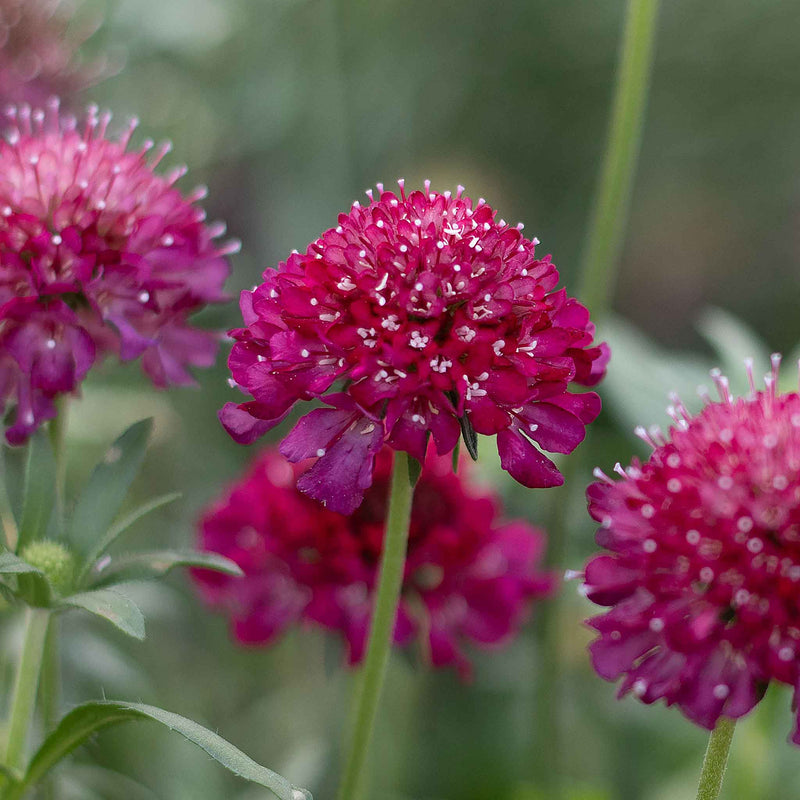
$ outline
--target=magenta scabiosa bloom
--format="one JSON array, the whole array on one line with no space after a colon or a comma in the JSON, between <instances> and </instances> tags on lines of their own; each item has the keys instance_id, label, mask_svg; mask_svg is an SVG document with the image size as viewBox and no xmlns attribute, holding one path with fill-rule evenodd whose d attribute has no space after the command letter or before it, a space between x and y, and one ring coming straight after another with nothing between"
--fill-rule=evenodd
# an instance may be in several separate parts
<instances>
[{"instance_id":1,"label":"magenta scabiosa bloom","mask_svg":"<svg viewBox=\"0 0 800 800\"><path fill-rule=\"evenodd\" d=\"M601 524L596 541L609 552L590 561L584 573L588 598L611 609L588 623L600 634L590 647L595 670L608 681L624 677L620 693L632 693L647 704L663 698L668 705L675 703L695 723L712 730L720 717L737 718L752 710L772 680L800 689L800 395L776 391L779 357L775 356L765 390L757 391L749 368L751 391L748 397L732 398L726 378L712 372L721 398L693 416L676 400L669 410L675 423L666 437L657 431L638 433L654 448L646 463L635 462L615 482L597 470L598 481L588 488L590 514ZM795 732L794 741L800 745L800 732Z\"/></svg>"},{"instance_id":2,"label":"magenta scabiosa bloom","mask_svg":"<svg viewBox=\"0 0 800 800\"><path fill-rule=\"evenodd\" d=\"M571 393L570 384L592 385L602 377L608 357L607 347L593 344L594 327L585 308L557 287L559 275L549 256L538 260L534 251L538 241L524 238L520 226L507 226L482 199L476 205L458 189L455 196L426 189L406 194L401 180L399 195L383 189L364 207L357 203L302 254L295 252L275 270L266 270L263 284L241 295L245 328L231 332L236 341L229 362L234 381L254 399L238 405L228 402L219 417L235 440L248 444L282 420L297 401L322 397L327 406L305 415L282 443L281 451L291 462L318 456L315 466L300 479L300 488L341 514L354 511L370 481L372 460L385 443L422 461L430 435L440 455L453 451L463 430L466 447L475 455L475 434L495 435L503 467L527 487L548 487L563 482L557 468L539 449L569 454L585 436L585 426L599 414L600 402L596 393ZM342 391L325 395L338 381Z\"/></svg>"},{"instance_id":3,"label":"magenta scabiosa bloom","mask_svg":"<svg viewBox=\"0 0 800 800\"><path fill-rule=\"evenodd\" d=\"M92 85L104 76L108 68L104 62L86 63L80 58L79 49L92 30L75 28L74 9L59 0L0 0L0 100L3 104L27 102L36 105L43 103L52 95L68 96Z\"/></svg>"},{"instance_id":4,"label":"magenta scabiosa bloom","mask_svg":"<svg viewBox=\"0 0 800 800\"><path fill-rule=\"evenodd\" d=\"M75 391L95 360L111 352L126 361L141 357L142 368L157 386L191 383L190 366L210 366L216 354L216 336L189 326L188 316L208 303L223 301L222 287L229 271L226 255L236 249L236 242L221 246L213 241L225 227L205 224L205 212L196 204L205 189L183 196L174 183L185 173L182 167L160 177L153 171L170 148L165 144L148 157L152 142L131 150L128 145L136 123L132 121L118 139L107 136L110 115L91 109L81 126L74 118L60 114L55 100L46 111L31 111L28 105L9 111L12 128L0 146L0 403L4 411L13 406L16 412L6 432L9 443L22 443L42 422L55 416L54 400L60 395Z\"/></svg>"},{"instance_id":5,"label":"magenta scabiosa bloom","mask_svg":"<svg viewBox=\"0 0 800 800\"><path fill-rule=\"evenodd\" d=\"M349 517L330 511L297 490L296 479L300 471L270 450L257 459L246 476L204 515L200 528L200 547L223 554L240 564L246 577L233 580L215 573L198 571L194 574L207 601L229 613L234 634L241 643L254 645L270 643L296 622L312 623L340 633L346 641L351 664L363 659L384 533L392 457L387 448L378 454L373 482L358 510ZM470 666L462 646L468 642L484 646L501 645L516 633L533 600L549 593L554 581L538 567L545 540L541 532L522 521L498 522L498 498L471 485L461 470L457 476L446 459L429 458L418 482L414 500L403 590L394 633L395 643L405 646L417 639L433 666L453 666L466 676Z\"/></svg>"}]
</instances>

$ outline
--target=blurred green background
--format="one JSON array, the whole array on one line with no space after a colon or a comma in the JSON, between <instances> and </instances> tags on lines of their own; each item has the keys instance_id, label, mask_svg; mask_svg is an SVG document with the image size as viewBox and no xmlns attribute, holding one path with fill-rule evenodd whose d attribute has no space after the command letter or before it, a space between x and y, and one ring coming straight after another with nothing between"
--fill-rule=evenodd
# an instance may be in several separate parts
<instances>
[{"instance_id":1,"label":"blurred green background","mask_svg":"<svg viewBox=\"0 0 800 800\"><path fill-rule=\"evenodd\" d=\"M208 217L225 219L244 244L228 286L234 297L294 248L302 249L375 181L419 183L427 176L440 191L461 183L511 221L522 220L560 267L565 285L575 286L605 132L624 7L622 0L513 0L508 3L323 0L88 0L86 12L102 11L106 23L85 49L125 53L125 69L84 96L114 110L117 119L138 114L143 135L174 140L172 163L187 162L190 181L209 184ZM615 349L608 380L601 388L607 407L584 447L578 478L562 491L528 491L512 483L488 457L480 467L507 497L509 512L546 525L557 502L569 508L569 566L579 569L594 547L582 493L594 464L608 469L642 450L630 433L634 424L664 424L668 390L678 389L687 397L717 362L741 373L740 358L792 351L800 336L800 48L800 3L726 0L711 4L672 0L662 8L651 97L613 317L600 327ZM100 696L150 701L199 720L323 800L332 797L352 681L333 642L314 632L295 632L271 649L244 651L231 642L224 621L201 608L187 580L174 576L167 585L131 587L150 620L145 644L131 644L84 619L67 620L68 702ZM383 800L548 800L553 796L553 764L543 728L540 635L535 618L516 642L499 654L474 652L475 680L465 687L452 673L432 674L399 656L393 661L373 753L372 798ZM189 546L199 510L239 473L253 452L232 443L217 423L215 411L230 398L223 352L216 368L198 375L200 389L155 393L134 366L107 365L93 373L70 419L70 483L76 490L105 446L131 421L154 413L157 435L134 499L176 489L184 499L130 534L150 543ZM568 800L678 800L692 797L707 736L673 711L615 699L615 689L591 673L585 648L590 636L580 621L593 611L572 583L564 585L561 766ZM144 726L104 734L62 772L64 798L254 799L262 797L183 743ZM800 751L784 742L792 724L789 691L775 689L737 732L724 799L786 800L800 775ZM202 313L203 324L216 329L238 325L234 302ZM80 766L93 760L131 776L151 791L123 785Z\"/></svg>"}]
</instances>

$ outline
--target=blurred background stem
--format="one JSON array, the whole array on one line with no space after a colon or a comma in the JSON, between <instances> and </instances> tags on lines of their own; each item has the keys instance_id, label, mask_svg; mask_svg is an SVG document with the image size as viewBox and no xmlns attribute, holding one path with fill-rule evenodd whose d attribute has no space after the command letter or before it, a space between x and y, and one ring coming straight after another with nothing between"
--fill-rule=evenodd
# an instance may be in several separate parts
<instances>
[{"instance_id":1,"label":"blurred background stem","mask_svg":"<svg viewBox=\"0 0 800 800\"><path fill-rule=\"evenodd\" d=\"M578 294L579 300L588 307L594 319L600 321L610 311L624 237L643 128L652 64L660 0L628 0L627 4L607 140L589 226ZM536 724L541 734L537 739L537 758L548 767L539 773L548 776L547 796L555 800L564 797L563 766L564 744L560 723L565 699L562 689L563 672L562 641L562 599L558 595L543 606L540 621L543 647L538 710ZM581 450L565 463L565 485L559 491L563 496L554 503L549 528L548 561L557 570L565 570L567 554L567 520L574 481L581 473Z\"/></svg>"},{"instance_id":2,"label":"blurred background stem","mask_svg":"<svg viewBox=\"0 0 800 800\"><path fill-rule=\"evenodd\" d=\"M413 492L409 474L409 458L406 453L397 451L395 455L387 519L387 523L366 657L357 688L345 763L338 796L339 800L359 800L365 781L364 772L391 649L395 622L404 572Z\"/></svg>"},{"instance_id":3,"label":"blurred background stem","mask_svg":"<svg viewBox=\"0 0 800 800\"><path fill-rule=\"evenodd\" d=\"M704 759L698 789L697 800L718 800L724 776L736 721L722 716L710 736L706 753Z\"/></svg>"}]
</instances>

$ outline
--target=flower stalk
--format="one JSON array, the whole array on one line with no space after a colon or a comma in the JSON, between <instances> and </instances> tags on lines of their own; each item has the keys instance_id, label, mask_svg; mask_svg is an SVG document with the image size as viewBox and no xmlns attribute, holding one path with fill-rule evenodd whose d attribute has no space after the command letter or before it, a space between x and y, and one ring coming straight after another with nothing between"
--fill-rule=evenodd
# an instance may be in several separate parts
<instances>
[{"instance_id":1,"label":"flower stalk","mask_svg":"<svg viewBox=\"0 0 800 800\"><path fill-rule=\"evenodd\" d=\"M47 609L29 608L26 611L24 644L12 693L8 737L4 761L5 766L12 770L21 770L24 766L25 752L38 689L51 613Z\"/></svg>"},{"instance_id":2,"label":"flower stalk","mask_svg":"<svg viewBox=\"0 0 800 800\"><path fill-rule=\"evenodd\" d=\"M613 294L641 143L652 64L660 0L628 0L609 130L587 241L582 270L581 298L595 316L601 316L608 311Z\"/></svg>"},{"instance_id":3,"label":"flower stalk","mask_svg":"<svg viewBox=\"0 0 800 800\"><path fill-rule=\"evenodd\" d=\"M338 796L339 800L358 800L364 785L364 770L388 663L404 570L413 493L409 477L407 454L399 451L395 454L385 539L378 579L378 583L366 657L355 701L345 765Z\"/></svg>"},{"instance_id":4,"label":"flower stalk","mask_svg":"<svg viewBox=\"0 0 800 800\"><path fill-rule=\"evenodd\" d=\"M579 297L597 319L608 312L612 301L640 147L653 59L659 0L628 0L607 140L586 241ZM562 751L559 719L562 707L560 686L563 679L560 618L563 604L557 595L542 610L540 626L543 650L542 667L542 685L537 712L537 725L544 729L544 734L537 743L537 753L544 749L546 763L552 767L547 771L550 796L557 798L562 796L559 765ZM566 516L570 505L566 497L555 503L549 530L548 563L558 569L564 569L567 553ZM566 462L564 473L565 488L559 490L566 496L581 468L580 454Z\"/></svg>"},{"instance_id":5,"label":"flower stalk","mask_svg":"<svg viewBox=\"0 0 800 800\"><path fill-rule=\"evenodd\" d=\"M721 717L710 736L702 767L697 796L697 800L718 800L727 764L731 744L735 727L735 720L725 717Z\"/></svg>"}]
</instances>

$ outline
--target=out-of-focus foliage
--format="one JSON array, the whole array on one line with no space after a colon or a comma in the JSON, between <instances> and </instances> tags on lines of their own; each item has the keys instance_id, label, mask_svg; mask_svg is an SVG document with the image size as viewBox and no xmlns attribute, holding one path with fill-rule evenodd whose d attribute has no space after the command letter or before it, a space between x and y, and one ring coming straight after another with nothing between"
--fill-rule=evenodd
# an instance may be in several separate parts
<instances>
[{"instance_id":1,"label":"out-of-focus foliage","mask_svg":"<svg viewBox=\"0 0 800 800\"><path fill-rule=\"evenodd\" d=\"M517 0L496 7L472 0L455 4L402 0L366 4L343 0L90 0L86 4L105 9L106 25L89 45L126 50L126 68L86 96L122 115L137 114L146 133L173 139L195 182L209 183L208 216L224 218L244 244L228 288L233 297L293 248L302 248L371 184L404 176L410 186L429 176L442 189L461 183L541 239L573 291L604 134L624 2ZM741 358L754 356L760 374L771 349L790 352L800 339L800 53L796 45L800 5L772 0L710 4L674 0L663 4L650 103L614 319L600 326L615 349L608 380L601 389L607 409L583 446L582 467L572 486L549 494L514 487L486 460L481 473L504 489L510 511L546 524L553 503L569 502L569 566L579 568L594 546L581 492L595 463L606 469L644 450L630 432L635 424L665 426L669 390L697 403L694 387L719 363L742 389ZM222 620L210 617L178 576L166 587L132 586L130 593L148 617L148 639L138 645L77 617L63 636L70 704L105 694L159 704L206 724L323 800L333 795L339 744L353 682L320 634L297 632L267 651L236 649ZM374 749L374 795L389 800L538 800L547 797L538 720L539 637L535 621L522 638L498 654L477 654L472 686L394 658ZM87 382L84 400L70 408L70 480L80 485L112 435L143 415L155 417L154 442L130 502L177 490L184 498L138 523L135 535L153 549L189 547L198 510L241 470L250 453L229 440L216 421L215 410L233 398L222 357L216 368L198 376L201 389L154 393L133 370L106 365ZM663 800L691 796L707 736L673 711L619 700L589 668L581 620L593 611L568 582L564 609L566 776L570 800ZM93 760L138 779L158 796L175 800L256 799L260 794L235 782L180 740L136 730L115 730L89 748ZM789 726L787 697L770 698L736 731L726 800L783 800L800 778L800 752L782 741ZM79 797L135 798L131 787L74 768L63 776ZM207 327L234 327L240 317L235 303L202 314ZM11 629L4 631L10 651L17 642ZM784 379L795 386L790 364Z\"/></svg>"}]
</instances>

